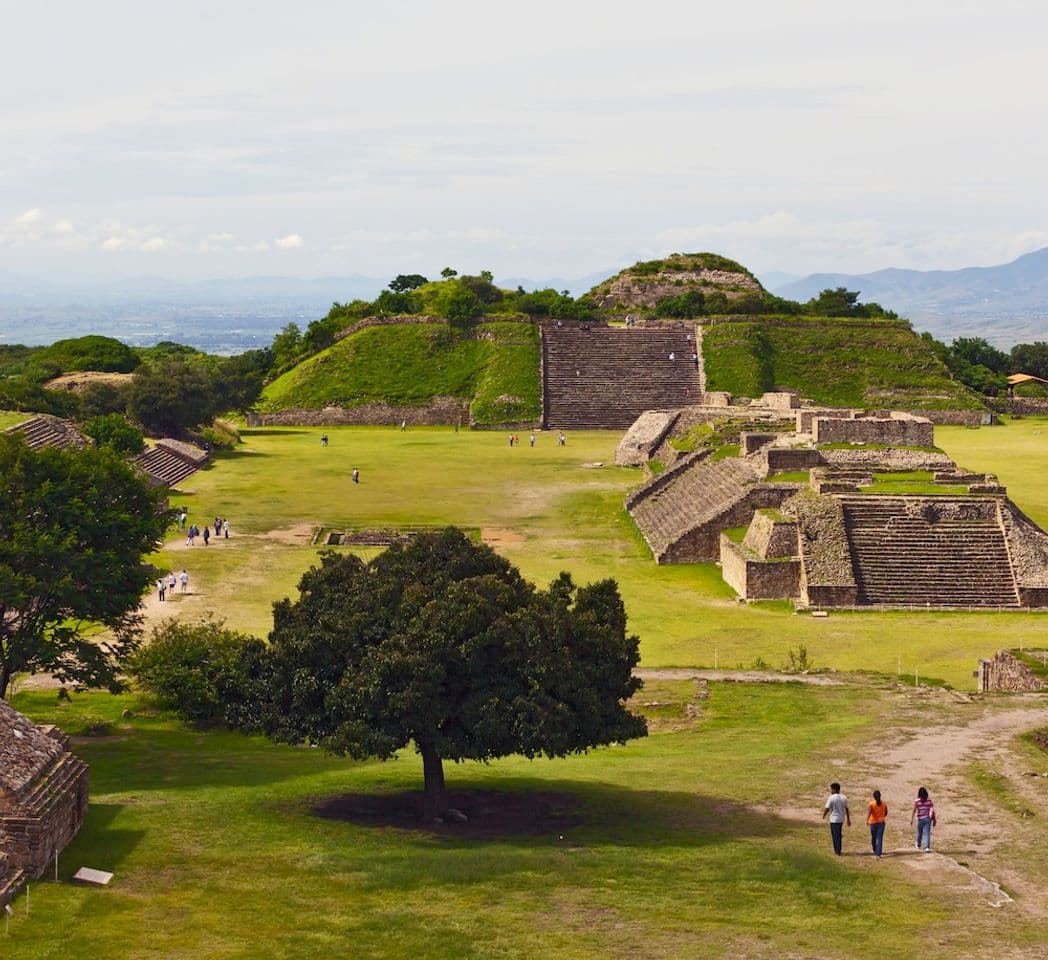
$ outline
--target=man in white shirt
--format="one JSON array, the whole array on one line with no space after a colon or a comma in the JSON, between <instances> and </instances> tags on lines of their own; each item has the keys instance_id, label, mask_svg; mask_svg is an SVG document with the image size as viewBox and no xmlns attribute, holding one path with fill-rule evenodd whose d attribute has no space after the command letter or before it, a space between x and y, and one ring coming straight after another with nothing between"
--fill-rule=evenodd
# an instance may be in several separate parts
<instances>
[{"instance_id":1,"label":"man in white shirt","mask_svg":"<svg viewBox=\"0 0 1048 960\"><path fill-rule=\"evenodd\" d=\"M830 785L831 793L825 803L822 815L824 821L829 816L829 824L834 851L839 857L842 852L842 836L844 824L851 825L850 814L847 799L841 792L841 785L835 782Z\"/></svg>"}]
</instances>

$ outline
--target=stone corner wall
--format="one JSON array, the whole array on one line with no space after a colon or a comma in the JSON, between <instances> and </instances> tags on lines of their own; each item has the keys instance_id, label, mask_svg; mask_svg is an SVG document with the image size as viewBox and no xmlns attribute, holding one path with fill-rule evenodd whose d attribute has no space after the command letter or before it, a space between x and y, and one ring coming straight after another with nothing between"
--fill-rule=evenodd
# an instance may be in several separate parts
<instances>
[{"instance_id":1,"label":"stone corner wall","mask_svg":"<svg viewBox=\"0 0 1048 960\"><path fill-rule=\"evenodd\" d=\"M784 599L796 599L800 597L800 587L801 573L799 560L763 560L754 556L747 546L736 544L723 532L720 536L720 555L722 575L726 583L746 600Z\"/></svg>"},{"instance_id":2,"label":"stone corner wall","mask_svg":"<svg viewBox=\"0 0 1048 960\"><path fill-rule=\"evenodd\" d=\"M405 423L410 426L437 425L450 426L460 424L464 426L470 425L469 401L451 397L436 397L427 405L396 405L376 403L347 407L330 406L318 409L293 409L270 413L252 414L248 417L248 426L324 426L357 425L390 426Z\"/></svg>"},{"instance_id":3,"label":"stone corner wall","mask_svg":"<svg viewBox=\"0 0 1048 960\"><path fill-rule=\"evenodd\" d=\"M906 419L893 417L844 419L821 417L813 417L812 422L813 439L817 443L858 443L899 444L911 446L934 446L934 427L931 421L923 418Z\"/></svg>"},{"instance_id":4,"label":"stone corner wall","mask_svg":"<svg viewBox=\"0 0 1048 960\"><path fill-rule=\"evenodd\" d=\"M1027 692L1048 689L1048 682L1038 677L1034 671L1007 651L998 651L993 658L980 660L977 675L977 688L979 692Z\"/></svg>"}]
</instances>

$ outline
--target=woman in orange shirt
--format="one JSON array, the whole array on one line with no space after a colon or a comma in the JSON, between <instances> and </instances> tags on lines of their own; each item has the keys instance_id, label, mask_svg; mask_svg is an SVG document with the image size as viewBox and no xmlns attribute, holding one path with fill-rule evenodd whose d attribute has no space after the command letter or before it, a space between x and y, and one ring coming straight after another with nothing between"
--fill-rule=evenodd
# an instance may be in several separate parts
<instances>
[{"instance_id":1,"label":"woman in orange shirt","mask_svg":"<svg viewBox=\"0 0 1048 960\"><path fill-rule=\"evenodd\" d=\"M869 801L867 821L870 828L872 849L875 856L881 857L883 852L883 838L885 826L885 820L888 814L888 805L881 800L881 794L879 790L873 790L873 800Z\"/></svg>"}]
</instances>

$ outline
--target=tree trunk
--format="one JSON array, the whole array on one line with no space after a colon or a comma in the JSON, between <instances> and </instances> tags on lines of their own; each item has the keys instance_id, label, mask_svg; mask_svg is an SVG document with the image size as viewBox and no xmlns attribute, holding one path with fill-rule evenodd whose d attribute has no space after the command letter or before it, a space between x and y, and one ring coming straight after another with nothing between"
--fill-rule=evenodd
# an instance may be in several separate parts
<instances>
[{"instance_id":1,"label":"tree trunk","mask_svg":"<svg viewBox=\"0 0 1048 960\"><path fill-rule=\"evenodd\" d=\"M426 822L442 816L447 811L447 801L442 760L433 744L422 744L420 750L423 759L424 775L424 796L423 817Z\"/></svg>"}]
</instances>

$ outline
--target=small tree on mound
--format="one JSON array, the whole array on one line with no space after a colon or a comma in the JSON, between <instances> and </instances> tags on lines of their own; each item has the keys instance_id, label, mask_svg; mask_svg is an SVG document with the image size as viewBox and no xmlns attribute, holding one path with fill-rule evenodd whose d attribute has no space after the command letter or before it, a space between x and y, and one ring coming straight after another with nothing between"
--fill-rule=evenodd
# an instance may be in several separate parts
<instances>
[{"instance_id":1,"label":"small tree on mound","mask_svg":"<svg viewBox=\"0 0 1048 960\"><path fill-rule=\"evenodd\" d=\"M443 760L488 760L511 754L561 756L647 734L644 719L630 713L623 704L641 685L631 674L638 659L637 637L627 636L625 611L614 580L604 580L578 589L564 573L544 592L527 583L509 562L452 527L439 533L422 535L406 547L395 546L366 564L356 556L328 554L300 580L300 599L276 603L270 645L258 675L264 678L253 722L275 740L295 743L309 740L337 754L387 759L411 742L423 758L426 818L432 819L446 812Z\"/></svg>"}]
</instances>

